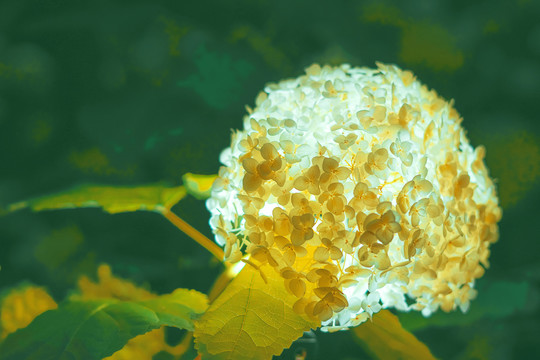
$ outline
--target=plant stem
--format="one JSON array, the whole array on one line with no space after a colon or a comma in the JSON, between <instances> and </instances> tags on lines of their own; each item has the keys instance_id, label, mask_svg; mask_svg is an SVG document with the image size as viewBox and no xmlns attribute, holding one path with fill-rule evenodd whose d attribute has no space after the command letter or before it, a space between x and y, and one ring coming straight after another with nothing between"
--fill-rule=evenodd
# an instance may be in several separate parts
<instances>
[{"instance_id":1,"label":"plant stem","mask_svg":"<svg viewBox=\"0 0 540 360\"><path fill-rule=\"evenodd\" d=\"M228 268L223 271L215 281L210 290L208 294L208 299L210 304L216 299L227 286L231 281L234 277L235 275L231 274L230 269L231 268Z\"/></svg>"},{"instance_id":2,"label":"plant stem","mask_svg":"<svg viewBox=\"0 0 540 360\"><path fill-rule=\"evenodd\" d=\"M179 229L192 239L211 253L221 262L222 262L224 258L224 254L223 249L216 244L186 222L171 211L165 208L161 213L173 224Z\"/></svg>"}]
</instances>

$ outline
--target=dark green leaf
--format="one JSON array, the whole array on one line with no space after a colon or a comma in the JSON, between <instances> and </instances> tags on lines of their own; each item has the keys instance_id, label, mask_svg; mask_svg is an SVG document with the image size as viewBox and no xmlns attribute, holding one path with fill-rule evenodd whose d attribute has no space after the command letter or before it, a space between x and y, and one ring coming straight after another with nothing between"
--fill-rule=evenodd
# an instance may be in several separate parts
<instances>
[{"instance_id":1,"label":"dark green leaf","mask_svg":"<svg viewBox=\"0 0 540 360\"><path fill-rule=\"evenodd\" d=\"M0 346L0 360L38 359L43 360L63 359L99 360L121 349L129 339L164 325L193 330L193 317L204 312L207 306L207 299L205 295L192 290L179 289L173 293L147 301L134 302L107 300L79 301L67 302L55 310L48 311L39 316L28 326L10 335Z\"/></svg>"}]
</instances>

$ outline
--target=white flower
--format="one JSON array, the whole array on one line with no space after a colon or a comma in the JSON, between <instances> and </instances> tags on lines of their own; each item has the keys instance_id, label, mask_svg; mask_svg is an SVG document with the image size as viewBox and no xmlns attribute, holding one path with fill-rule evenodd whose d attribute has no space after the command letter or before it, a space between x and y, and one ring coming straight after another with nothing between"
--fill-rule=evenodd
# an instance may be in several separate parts
<instances>
[{"instance_id":1,"label":"white flower","mask_svg":"<svg viewBox=\"0 0 540 360\"><path fill-rule=\"evenodd\" d=\"M251 261L270 264L284 279L285 286L298 298L293 310L321 319L324 329L335 330L357 325L382 309L392 307L402 311L417 310L427 316L438 309L448 311L458 308L465 312L475 295L474 282L488 266L489 245L497 240L501 212L493 183L483 162L485 151L482 147L475 150L470 145L460 124L462 120L452 105L415 79L411 73L390 65L379 64L377 69L312 65L301 77L269 85L257 97L256 106L244 120L244 129L233 133L230 147L224 150L220 159L223 165L206 206L212 214L210 222L218 243L226 247L226 261L239 261L243 251L251 256ZM404 296L416 301L408 306Z\"/></svg>"},{"instance_id":2,"label":"white flower","mask_svg":"<svg viewBox=\"0 0 540 360\"><path fill-rule=\"evenodd\" d=\"M374 313L376 313L381 310L382 307L379 301L380 301L381 298L378 292L371 292L373 293L369 293L361 305L362 309L371 317Z\"/></svg>"}]
</instances>

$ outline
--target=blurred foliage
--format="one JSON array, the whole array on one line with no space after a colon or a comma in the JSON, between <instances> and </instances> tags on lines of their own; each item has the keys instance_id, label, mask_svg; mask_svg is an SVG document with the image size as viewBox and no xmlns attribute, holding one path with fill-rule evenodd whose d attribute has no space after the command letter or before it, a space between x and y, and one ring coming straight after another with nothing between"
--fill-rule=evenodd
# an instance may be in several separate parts
<instances>
[{"instance_id":1,"label":"blurred foliage","mask_svg":"<svg viewBox=\"0 0 540 360\"><path fill-rule=\"evenodd\" d=\"M43 238L36 247L34 253L36 259L46 267L48 271L54 271L59 269L70 258L75 254L80 246L84 241L84 236L78 227L74 225L62 228L57 230L53 230L51 234Z\"/></svg>"},{"instance_id":2,"label":"blurred foliage","mask_svg":"<svg viewBox=\"0 0 540 360\"><path fill-rule=\"evenodd\" d=\"M427 21L419 22L413 19L408 19L401 11L398 7L385 5L384 3L372 3L363 8L362 12L364 20L368 22L376 22L386 25L393 26L400 29L400 50L399 57L405 63L412 65L424 65L433 70L453 71L463 66L464 59L462 51L456 48L455 44L456 40L447 29L438 24Z\"/></svg>"},{"instance_id":3,"label":"blurred foliage","mask_svg":"<svg viewBox=\"0 0 540 360\"><path fill-rule=\"evenodd\" d=\"M12 333L19 329L26 327L35 317L48 310L57 308L57 304L50 296L44 288L26 284L24 284L9 290L0 297L0 341L5 339L7 335Z\"/></svg>"},{"instance_id":4,"label":"blurred foliage","mask_svg":"<svg viewBox=\"0 0 540 360\"><path fill-rule=\"evenodd\" d=\"M503 208L514 206L533 189L538 186L540 178L540 137L534 134L528 133L524 131L514 131L504 134L498 134L487 137L485 143L492 151L487 159L487 165L491 172L497 175L497 179L499 183L499 197Z\"/></svg>"},{"instance_id":5,"label":"blurred foliage","mask_svg":"<svg viewBox=\"0 0 540 360\"><path fill-rule=\"evenodd\" d=\"M255 96L267 82L298 75L313 62L373 66L375 61L394 63L415 73L418 78L446 98L454 98L473 146L486 145L486 163L498 186L504 213L500 226L501 240L491 248L490 268L479 282L479 294L468 314L436 314L420 326L399 315L405 328L416 328L415 335L428 346L436 357L447 359L492 359L525 358L540 351L535 335L540 331L540 268L537 235L540 131L537 119L537 102L540 91L540 4L536 1L517 0L482 2L452 1L336 1L332 3L300 1L235 0L226 2L96 1L89 3L61 1L7 0L0 2L0 213L0 290L5 292L25 280L48 288L53 299L64 299L79 276L93 277L102 261L110 264L120 276L150 285L155 293L168 293L181 286L207 292L221 269L210 254L160 218L141 212L119 213L111 217L97 209L35 213L24 210L9 213L9 203L31 208L35 203L24 199L48 199L43 194L58 194L68 189L86 189L80 184L103 183L124 188L127 198L142 184L178 184L185 173L214 174L218 172L220 151L230 143L230 130L241 128L246 104L252 107ZM320 359L368 359L370 355L354 344L350 331L331 334L317 333ZM187 196L173 209L185 220L210 238L205 202ZM92 206L104 207L111 192L103 192ZM163 202L143 191L150 207Z\"/></svg>"},{"instance_id":6,"label":"blurred foliage","mask_svg":"<svg viewBox=\"0 0 540 360\"><path fill-rule=\"evenodd\" d=\"M90 173L100 175L108 175L115 174L127 176L131 175L135 171L133 167L122 170L116 168L110 165L110 159L98 148L94 147L87 150L71 152L69 156L69 162L76 168L80 170L84 173Z\"/></svg>"},{"instance_id":7,"label":"blurred foliage","mask_svg":"<svg viewBox=\"0 0 540 360\"><path fill-rule=\"evenodd\" d=\"M183 86L191 88L205 100L209 105L218 109L223 109L238 98L243 89L244 81L250 74L253 70L253 65L243 60L232 61L229 55L209 52L202 44L195 52L195 63L199 73L191 75L185 80L178 83L179 86Z\"/></svg>"},{"instance_id":8,"label":"blurred foliage","mask_svg":"<svg viewBox=\"0 0 540 360\"><path fill-rule=\"evenodd\" d=\"M114 276L109 265L101 264L97 270L97 281L94 281L87 276L83 275L78 279L77 284L78 289L69 297L73 300L104 299L111 298L121 300L148 300L158 296L144 287L138 286L131 281Z\"/></svg>"}]
</instances>

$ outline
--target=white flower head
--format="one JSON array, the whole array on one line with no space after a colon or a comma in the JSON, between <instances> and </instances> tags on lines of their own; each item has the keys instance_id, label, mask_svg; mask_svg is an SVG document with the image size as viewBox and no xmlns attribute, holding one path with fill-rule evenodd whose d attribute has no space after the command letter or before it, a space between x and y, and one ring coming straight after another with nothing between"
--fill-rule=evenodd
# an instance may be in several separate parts
<instances>
[{"instance_id":1,"label":"white flower head","mask_svg":"<svg viewBox=\"0 0 540 360\"><path fill-rule=\"evenodd\" d=\"M408 71L403 71L395 66L379 64L377 69L321 66L315 64L308 68L305 75L267 86L257 97L256 106L244 120L244 129L234 133L230 148L225 149L221 157L223 164L207 204L211 214L210 223L218 243L225 246L226 260L234 262L249 254L252 261L269 264L283 277L286 288L298 298L293 310L322 320L323 329L336 330L358 325L383 308L393 307L401 311L416 310L427 316L438 309L450 311L458 307L465 312L475 294L474 283L488 266L489 246L498 239L498 221L502 218L495 189L483 162L484 148L472 149L461 125L462 120L453 106L423 85ZM408 305L406 297L414 302Z\"/></svg>"}]
</instances>

